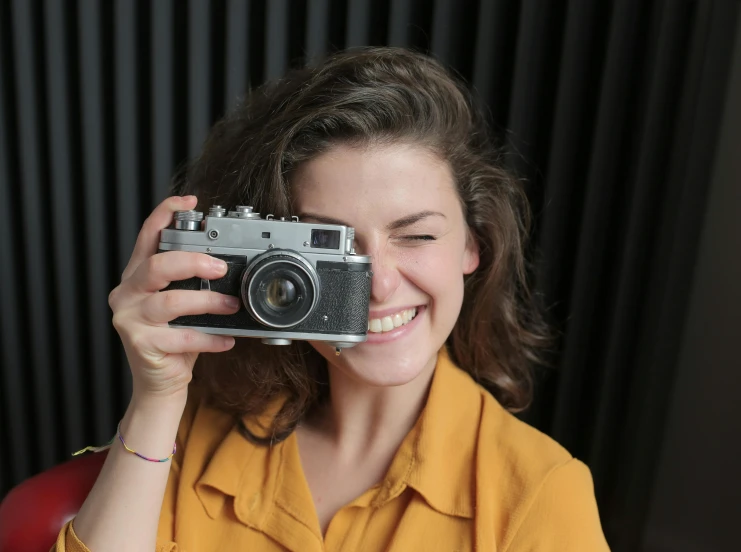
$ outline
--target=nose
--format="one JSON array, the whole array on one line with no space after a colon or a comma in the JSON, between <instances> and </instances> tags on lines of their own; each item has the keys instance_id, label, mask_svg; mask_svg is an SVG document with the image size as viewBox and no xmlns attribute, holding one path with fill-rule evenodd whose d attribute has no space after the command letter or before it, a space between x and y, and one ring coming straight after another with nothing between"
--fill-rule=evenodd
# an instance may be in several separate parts
<instances>
[{"instance_id":1,"label":"nose","mask_svg":"<svg viewBox=\"0 0 741 552\"><path fill-rule=\"evenodd\" d=\"M372 278L371 297L372 302L379 304L384 303L396 290L399 286L401 281L401 276L393 260L381 252L371 255L373 276Z\"/></svg>"}]
</instances>

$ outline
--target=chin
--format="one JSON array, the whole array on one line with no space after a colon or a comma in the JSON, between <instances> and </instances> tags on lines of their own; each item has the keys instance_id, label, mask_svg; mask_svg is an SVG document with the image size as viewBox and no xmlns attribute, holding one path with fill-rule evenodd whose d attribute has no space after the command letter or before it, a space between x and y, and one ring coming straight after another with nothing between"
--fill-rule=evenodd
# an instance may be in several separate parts
<instances>
[{"instance_id":1,"label":"chin","mask_svg":"<svg viewBox=\"0 0 741 552\"><path fill-rule=\"evenodd\" d=\"M367 385L375 387L389 387L405 385L428 371L432 359L436 358L437 350L428 352L422 348L417 348L413 351L398 352L395 347L385 347L363 343L349 349L344 349L339 357L335 353L335 349L320 342L313 342L312 346L327 360L329 369L341 370L344 374Z\"/></svg>"},{"instance_id":2,"label":"chin","mask_svg":"<svg viewBox=\"0 0 741 552\"><path fill-rule=\"evenodd\" d=\"M449 332L434 331L430 319L430 312L426 306L419 306L417 316L409 323L386 333L368 333L368 340L348 349L343 349L340 355L336 356L334 347L320 341L314 341L310 344L326 359L329 370L340 370L344 375L371 387L393 387L407 384L424 374L430 374L435 367L437 356Z\"/></svg>"}]
</instances>

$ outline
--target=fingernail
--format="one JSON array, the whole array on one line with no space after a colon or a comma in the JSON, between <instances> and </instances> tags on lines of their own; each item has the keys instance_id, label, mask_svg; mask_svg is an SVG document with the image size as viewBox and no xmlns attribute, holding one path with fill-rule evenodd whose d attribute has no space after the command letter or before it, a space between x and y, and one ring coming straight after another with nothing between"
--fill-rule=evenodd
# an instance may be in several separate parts
<instances>
[{"instance_id":1,"label":"fingernail","mask_svg":"<svg viewBox=\"0 0 741 552\"><path fill-rule=\"evenodd\" d=\"M227 264L223 260L213 257L212 257L211 261L212 267L220 272L225 272L227 269Z\"/></svg>"},{"instance_id":2,"label":"fingernail","mask_svg":"<svg viewBox=\"0 0 741 552\"><path fill-rule=\"evenodd\" d=\"M226 296L224 300L227 306L231 308L235 308L239 307L241 303L240 299L234 296L230 295Z\"/></svg>"}]
</instances>

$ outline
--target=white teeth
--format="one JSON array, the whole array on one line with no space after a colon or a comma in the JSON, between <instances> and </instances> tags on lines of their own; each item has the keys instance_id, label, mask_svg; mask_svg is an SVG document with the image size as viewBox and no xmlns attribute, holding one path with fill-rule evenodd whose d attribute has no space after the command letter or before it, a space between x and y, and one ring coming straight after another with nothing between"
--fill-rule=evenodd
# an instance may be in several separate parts
<instances>
[{"instance_id":1,"label":"white teeth","mask_svg":"<svg viewBox=\"0 0 741 552\"><path fill-rule=\"evenodd\" d=\"M417 315L417 308L407 309L386 317L373 319L370 319L368 323L368 331L374 333L387 332L406 324L412 320Z\"/></svg>"}]
</instances>

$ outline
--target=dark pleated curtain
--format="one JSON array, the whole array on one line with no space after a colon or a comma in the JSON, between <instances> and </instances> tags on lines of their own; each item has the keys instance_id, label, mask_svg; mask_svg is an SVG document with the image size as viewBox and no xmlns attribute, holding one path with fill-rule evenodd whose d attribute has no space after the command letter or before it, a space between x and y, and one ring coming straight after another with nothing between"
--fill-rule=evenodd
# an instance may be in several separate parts
<instances>
[{"instance_id":1,"label":"dark pleated curtain","mask_svg":"<svg viewBox=\"0 0 741 552\"><path fill-rule=\"evenodd\" d=\"M474 87L503 143L510 166L524 178L536 218L531 249L533 279L559 337L551 368L539 370L536 401L523 418L550 434L591 466L605 530L614 550L637 550L645 517L671 389L726 82L738 3L721 0L570 0L210 0L69 0L0 2L0 326L1 334L0 493L86 444L107 441L131 394L128 367L110 321L107 297L126 263L142 219L167 194L169 178L176 166L197 153L210 125L248 89L301 63L314 63L335 49L373 44L409 46L435 54Z\"/></svg>"}]
</instances>

